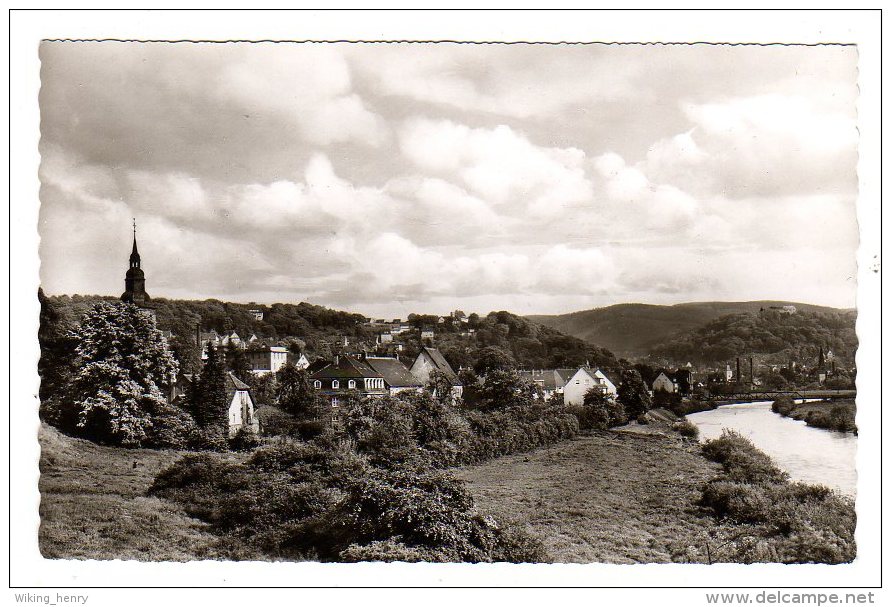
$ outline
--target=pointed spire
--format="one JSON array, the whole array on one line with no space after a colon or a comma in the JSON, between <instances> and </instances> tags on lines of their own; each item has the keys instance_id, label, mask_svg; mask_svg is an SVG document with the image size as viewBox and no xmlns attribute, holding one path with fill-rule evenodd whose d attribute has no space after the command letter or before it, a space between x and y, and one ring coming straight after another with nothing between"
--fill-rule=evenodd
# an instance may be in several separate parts
<instances>
[{"instance_id":1,"label":"pointed spire","mask_svg":"<svg viewBox=\"0 0 891 607\"><path fill-rule=\"evenodd\" d=\"M133 244L132 251L130 257L130 267L138 268L140 265L140 256L138 252L137 246L136 235L136 221L133 217Z\"/></svg>"}]
</instances>

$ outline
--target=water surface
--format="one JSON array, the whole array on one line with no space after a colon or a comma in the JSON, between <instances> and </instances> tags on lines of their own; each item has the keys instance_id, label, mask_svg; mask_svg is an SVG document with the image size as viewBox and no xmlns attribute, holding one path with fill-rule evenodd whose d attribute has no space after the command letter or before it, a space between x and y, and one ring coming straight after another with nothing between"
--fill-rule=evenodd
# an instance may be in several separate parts
<instances>
[{"instance_id":1,"label":"water surface","mask_svg":"<svg viewBox=\"0 0 891 607\"><path fill-rule=\"evenodd\" d=\"M688 419L700 428L700 441L720 437L723 428L731 429L751 440L753 444L772 458L777 465L788 473L793 480L828 486L850 496L855 497L857 480L856 465L857 436L853 434L836 432L807 426L804 421L797 421L772 412L770 402L756 402L721 406L714 410L686 415Z\"/></svg>"}]
</instances>

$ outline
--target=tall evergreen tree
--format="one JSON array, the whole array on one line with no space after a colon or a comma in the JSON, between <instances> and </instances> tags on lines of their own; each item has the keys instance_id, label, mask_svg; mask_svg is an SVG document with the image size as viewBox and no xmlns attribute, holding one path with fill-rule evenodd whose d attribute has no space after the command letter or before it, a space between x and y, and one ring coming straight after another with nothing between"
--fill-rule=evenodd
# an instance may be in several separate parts
<instances>
[{"instance_id":1,"label":"tall evergreen tree","mask_svg":"<svg viewBox=\"0 0 891 607\"><path fill-rule=\"evenodd\" d=\"M209 346L207 359L197 379L191 402L193 418L200 428L212 433L225 435L228 428L228 409L226 379L227 372L224 359L214 346Z\"/></svg>"}]
</instances>

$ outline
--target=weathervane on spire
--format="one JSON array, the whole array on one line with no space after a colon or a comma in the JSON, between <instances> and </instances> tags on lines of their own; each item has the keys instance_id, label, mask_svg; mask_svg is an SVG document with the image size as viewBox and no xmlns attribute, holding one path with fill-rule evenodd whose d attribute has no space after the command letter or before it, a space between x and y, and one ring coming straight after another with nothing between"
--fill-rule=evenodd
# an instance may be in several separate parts
<instances>
[{"instance_id":1,"label":"weathervane on spire","mask_svg":"<svg viewBox=\"0 0 891 607\"><path fill-rule=\"evenodd\" d=\"M133 228L134 240L136 236L136 221L134 216L133 221Z\"/></svg>"}]
</instances>

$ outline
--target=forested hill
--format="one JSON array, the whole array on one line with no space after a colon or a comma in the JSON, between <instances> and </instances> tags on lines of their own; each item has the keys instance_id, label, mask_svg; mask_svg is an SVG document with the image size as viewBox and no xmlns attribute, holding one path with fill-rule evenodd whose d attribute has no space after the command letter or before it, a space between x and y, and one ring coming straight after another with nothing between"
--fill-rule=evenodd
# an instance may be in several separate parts
<instances>
[{"instance_id":1,"label":"forested hill","mask_svg":"<svg viewBox=\"0 0 891 607\"><path fill-rule=\"evenodd\" d=\"M757 355L762 362L786 363L790 360L813 367L817 362L820 348L827 352L831 350L837 359L847 366L852 365L858 342L855 329L856 315L855 311L823 311L819 312L799 311L794 314L785 314L770 308L763 311L725 315L711 321L699 328L667 338L662 343L653 345L649 351L654 357L679 363L683 361L711 365L720 364L739 356Z\"/></svg>"},{"instance_id":2,"label":"forested hill","mask_svg":"<svg viewBox=\"0 0 891 607\"><path fill-rule=\"evenodd\" d=\"M153 300L159 328L173 333L171 344L177 359L190 370L197 360L196 325L203 331L215 330L219 333L235 330L244 339L253 334L260 338L276 341L314 357L329 357L347 341L346 352L373 351L381 328L367 323L364 316L306 303L261 305L222 302L217 300L178 300L158 298ZM483 316L471 314L466 324L447 317L442 324L437 316L411 314L404 322L414 329L396 337L405 344L402 354L405 358L415 357L422 345L419 328L432 327L435 331L434 340L425 343L439 348L455 369L475 366L483 349L494 347L505 352L515 365L522 368L551 368L589 364L617 369L618 363L614 355L607 350L502 310ZM119 301L116 297L96 296L46 296L41 292L39 296L42 308L40 335L43 348L57 346L62 350L69 346L65 341L66 330L80 319L93 303L100 301ZM263 320L256 320L250 309L263 310Z\"/></svg>"},{"instance_id":3,"label":"forested hill","mask_svg":"<svg viewBox=\"0 0 891 607\"><path fill-rule=\"evenodd\" d=\"M651 348L662 343L670 336L699 328L711 321L725 315L758 312L763 308L768 309L772 306L793 305L800 311L833 313L840 311L834 308L782 301L754 301L750 302L700 302L671 305L621 304L561 315L536 315L526 317L533 321L606 348L620 356L629 357L647 356Z\"/></svg>"}]
</instances>

